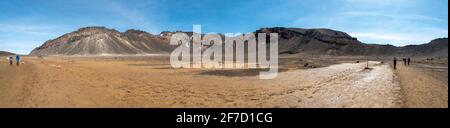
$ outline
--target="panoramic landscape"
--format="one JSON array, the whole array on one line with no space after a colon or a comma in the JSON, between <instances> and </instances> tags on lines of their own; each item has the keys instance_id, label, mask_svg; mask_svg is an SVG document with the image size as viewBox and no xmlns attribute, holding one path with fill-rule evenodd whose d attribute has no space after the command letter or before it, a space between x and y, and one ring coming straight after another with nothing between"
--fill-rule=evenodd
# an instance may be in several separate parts
<instances>
[{"instance_id":1,"label":"panoramic landscape","mask_svg":"<svg viewBox=\"0 0 450 128\"><path fill-rule=\"evenodd\" d=\"M169 60L169 53L173 47L169 45L168 32L156 36L142 31L130 30L123 33L102 27L87 27L46 42L32 51L29 55L24 56L21 66L10 66L3 60L0 69L3 74L1 78L1 98L0 106L5 107L279 107L283 108L290 107L298 108L305 107L448 107L448 38L437 39L422 45L399 47L384 45L367 45L342 32L326 29L272 28L266 28L257 31L280 33L280 43L279 74L277 78L270 80L259 80L256 71L252 69L175 69L171 67ZM412 65L407 66L399 61L397 70L393 69L391 61L393 57L413 57ZM13 53L4 53L5 56Z\"/></svg>"},{"instance_id":2,"label":"panoramic landscape","mask_svg":"<svg viewBox=\"0 0 450 128\"><path fill-rule=\"evenodd\" d=\"M174 12L167 17L177 16L163 24L161 29L149 29L134 11L127 13L130 19L117 21L120 25L111 25L112 21L101 22L110 12L101 12L99 21L91 15L84 17L89 23L74 23L77 27L55 28L56 34L47 34L41 31L34 33L41 27L7 27L11 22L0 22L0 26L11 30L0 30L0 58L0 108L165 108L448 108L448 0L446 6L444 19L413 15L407 18L401 17L393 24L389 24L394 16L383 13L382 18L389 18L385 23L394 26L403 20L412 25L391 29L404 34L415 33L409 28L417 26L419 30L425 30L417 35L413 34L400 38L389 32L379 32L372 34L355 33L351 28L367 21L352 21L353 15L361 13L349 13L350 25L310 25L306 23L287 24L287 21L268 19L263 22L250 21L243 24L230 21L217 23L226 26L211 30L208 20L199 18L194 20L184 19L178 13L194 13L202 9L196 8L194 12ZM245 33L264 34L276 33L278 37L278 76L273 79L259 79L259 72L268 69L188 68L174 68L171 63L171 54L179 45L171 45L172 36L180 32L193 38L195 33L191 25L203 23L206 33L216 30L243 27ZM425 24L429 21L438 24L439 28L422 29L435 24ZM43 12L37 8L38 13L58 15L57 11ZM221 36L226 37L228 31L219 31ZM384 20L376 20L371 23L384 24ZM69 15L74 15L70 11L58 6ZM382 14L369 13L369 17L376 17ZM28 39L27 35L33 38L29 42L16 39ZM345 22L338 20L328 20L322 22ZM19 30L26 34L15 37ZM126 9L115 4L113 8ZM420 19L420 25L411 23ZM228 17L225 16L211 21L221 20ZM204 45L202 51L212 46ZM220 61L225 63L226 59L220 57ZM142 7L137 5L128 5L137 8ZM294 12L284 11L293 16ZM57 5L50 4L45 6L53 7ZM112 14L122 15L122 13L114 12ZM365 23L362 28L369 29ZM211 14L202 14L204 18ZM312 17L311 19L319 19L322 17ZM249 30L247 24L252 24ZM244 53L249 56L247 49ZM246 48L250 45L245 43ZM370 40L374 38L381 40Z\"/></svg>"}]
</instances>

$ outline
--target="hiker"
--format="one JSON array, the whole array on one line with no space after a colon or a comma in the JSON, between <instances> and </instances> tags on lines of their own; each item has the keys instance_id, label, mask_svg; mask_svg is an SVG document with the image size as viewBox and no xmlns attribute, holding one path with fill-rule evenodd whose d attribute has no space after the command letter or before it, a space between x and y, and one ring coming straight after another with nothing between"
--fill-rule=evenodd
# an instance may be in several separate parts
<instances>
[{"instance_id":1,"label":"hiker","mask_svg":"<svg viewBox=\"0 0 450 128\"><path fill-rule=\"evenodd\" d=\"M18 55L16 55L16 65L19 66L20 64L20 56Z\"/></svg>"},{"instance_id":2,"label":"hiker","mask_svg":"<svg viewBox=\"0 0 450 128\"><path fill-rule=\"evenodd\" d=\"M396 70L397 60L394 56L393 65L394 63L394 70Z\"/></svg>"},{"instance_id":3,"label":"hiker","mask_svg":"<svg viewBox=\"0 0 450 128\"><path fill-rule=\"evenodd\" d=\"M8 60L11 66L13 63L13 58L14 57L10 56L9 55Z\"/></svg>"},{"instance_id":4,"label":"hiker","mask_svg":"<svg viewBox=\"0 0 450 128\"><path fill-rule=\"evenodd\" d=\"M406 67L407 63L407 59L405 58L403 58L404 64Z\"/></svg>"},{"instance_id":5,"label":"hiker","mask_svg":"<svg viewBox=\"0 0 450 128\"><path fill-rule=\"evenodd\" d=\"M407 60L407 64L409 67L411 60L409 57Z\"/></svg>"},{"instance_id":6,"label":"hiker","mask_svg":"<svg viewBox=\"0 0 450 128\"><path fill-rule=\"evenodd\" d=\"M7 56L9 57L6 57L6 61L7 59L10 66L12 63L11 64L12 60L11 56Z\"/></svg>"}]
</instances>

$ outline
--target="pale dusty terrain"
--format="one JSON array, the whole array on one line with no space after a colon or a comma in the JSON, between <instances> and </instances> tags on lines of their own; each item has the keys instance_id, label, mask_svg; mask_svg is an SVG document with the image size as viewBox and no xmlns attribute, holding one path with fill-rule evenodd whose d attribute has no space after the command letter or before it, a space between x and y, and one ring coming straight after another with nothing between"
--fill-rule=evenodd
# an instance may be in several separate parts
<instances>
[{"instance_id":1,"label":"pale dusty terrain","mask_svg":"<svg viewBox=\"0 0 450 128\"><path fill-rule=\"evenodd\" d=\"M261 80L250 71L242 70L171 69L166 57L155 57L128 59L123 59L114 57L106 58L75 58L53 57L47 58L27 57L24 64L20 66L9 66L3 59L0 63L0 107L280 107L284 108L289 107L301 108L318 107L415 107L449 107L442 104L448 102L448 83L442 81L420 72L424 81L405 83L403 79L417 78L415 76L403 75L416 70L411 69L394 71L389 64L382 64L376 61L370 62L371 69L364 69L366 63L343 63L320 68L290 69L281 70L277 78L272 80ZM418 82L427 83L424 85Z\"/></svg>"}]
</instances>

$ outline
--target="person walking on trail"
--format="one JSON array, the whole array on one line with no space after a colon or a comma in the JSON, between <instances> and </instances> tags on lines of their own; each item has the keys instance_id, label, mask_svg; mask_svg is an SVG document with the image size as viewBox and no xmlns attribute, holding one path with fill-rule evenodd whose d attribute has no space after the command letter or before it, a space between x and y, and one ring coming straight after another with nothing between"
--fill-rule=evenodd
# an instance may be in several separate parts
<instances>
[{"instance_id":1,"label":"person walking on trail","mask_svg":"<svg viewBox=\"0 0 450 128\"><path fill-rule=\"evenodd\" d=\"M394 56L393 64L394 66L394 70L396 70L397 60Z\"/></svg>"},{"instance_id":2,"label":"person walking on trail","mask_svg":"<svg viewBox=\"0 0 450 128\"><path fill-rule=\"evenodd\" d=\"M407 63L407 59L405 58L403 58L404 64L406 67Z\"/></svg>"},{"instance_id":3,"label":"person walking on trail","mask_svg":"<svg viewBox=\"0 0 450 128\"><path fill-rule=\"evenodd\" d=\"M18 55L16 55L16 65L19 66L20 64L20 56Z\"/></svg>"},{"instance_id":4,"label":"person walking on trail","mask_svg":"<svg viewBox=\"0 0 450 128\"><path fill-rule=\"evenodd\" d=\"M10 65L13 65L13 57L11 56L9 56L8 59Z\"/></svg>"},{"instance_id":5,"label":"person walking on trail","mask_svg":"<svg viewBox=\"0 0 450 128\"><path fill-rule=\"evenodd\" d=\"M12 65L11 60L12 62L12 58L13 57L10 56L6 57L6 60L8 60L9 65Z\"/></svg>"},{"instance_id":6,"label":"person walking on trail","mask_svg":"<svg viewBox=\"0 0 450 128\"><path fill-rule=\"evenodd\" d=\"M407 60L407 64L409 67L411 60L409 57Z\"/></svg>"}]
</instances>

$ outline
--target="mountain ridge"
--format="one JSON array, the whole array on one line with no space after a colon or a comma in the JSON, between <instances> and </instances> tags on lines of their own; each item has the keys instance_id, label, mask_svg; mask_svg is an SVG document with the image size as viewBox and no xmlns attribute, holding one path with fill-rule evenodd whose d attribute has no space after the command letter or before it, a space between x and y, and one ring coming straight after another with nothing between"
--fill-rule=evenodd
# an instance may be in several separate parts
<instances>
[{"instance_id":1,"label":"mountain ridge","mask_svg":"<svg viewBox=\"0 0 450 128\"><path fill-rule=\"evenodd\" d=\"M279 50L280 54L286 54L307 53L316 54L339 55L406 55L427 56L431 55L436 56L448 56L448 38L441 38L433 40L429 43L418 45L411 45L400 47L390 45L366 44L353 37L347 33L335 30L323 28L310 29L278 27L262 28L253 32L255 33L279 33ZM131 29L122 32L104 27L84 27L70 33L65 34L55 39L47 41L42 45L34 49L30 55L108 55L122 55L149 54L168 53L176 47L169 45L171 35L180 31L171 32L169 31L163 31L158 35L154 35L141 30ZM191 36L193 32L182 32Z\"/></svg>"},{"instance_id":2,"label":"mountain ridge","mask_svg":"<svg viewBox=\"0 0 450 128\"><path fill-rule=\"evenodd\" d=\"M137 30L133 29L128 30L125 32L120 32L114 29L109 29L105 27L85 27L73 32L65 34L55 39L46 41L44 44L34 49L29 55L94 55L113 54L111 55L120 54L146 54L163 53L169 51L173 47L163 41L159 38L155 38L156 36L151 34L144 31Z\"/></svg>"},{"instance_id":3,"label":"mountain ridge","mask_svg":"<svg viewBox=\"0 0 450 128\"><path fill-rule=\"evenodd\" d=\"M6 56L13 55L17 55L15 54L10 52L4 51L0 51L0 56Z\"/></svg>"}]
</instances>

